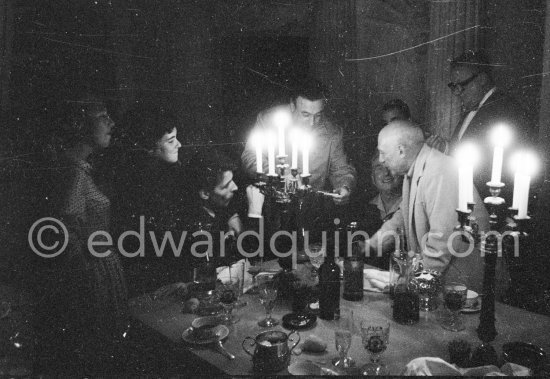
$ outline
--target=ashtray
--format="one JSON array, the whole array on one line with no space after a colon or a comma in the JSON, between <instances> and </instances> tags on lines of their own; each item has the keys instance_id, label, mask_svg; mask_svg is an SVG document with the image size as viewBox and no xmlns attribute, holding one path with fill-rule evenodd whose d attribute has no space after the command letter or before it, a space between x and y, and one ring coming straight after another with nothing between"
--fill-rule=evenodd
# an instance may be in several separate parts
<instances>
[{"instance_id":1,"label":"ashtray","mask_svg":"<svg viewBox=\"0 0 550 379\"><path fill-rule=\"evenodd\" d=\"M283 327L290 330L301 330L311 328L315 324L317 317L310 313L292 313L284 315L282 319L283 323Z\"/></svg>"},{"instance_id":2,"label":"ashtray","mask_svg":"<svg viewBox=\"0 0 550 379\"><path fill-rule=\"evenodd\" d=\"M512 342L502 345L502 357L505 362L515 363L531 369L531 370L535 371L545 363L546 363L546 354L544 350L532 344L523 342Z\"/></svg>"}]
</instances>

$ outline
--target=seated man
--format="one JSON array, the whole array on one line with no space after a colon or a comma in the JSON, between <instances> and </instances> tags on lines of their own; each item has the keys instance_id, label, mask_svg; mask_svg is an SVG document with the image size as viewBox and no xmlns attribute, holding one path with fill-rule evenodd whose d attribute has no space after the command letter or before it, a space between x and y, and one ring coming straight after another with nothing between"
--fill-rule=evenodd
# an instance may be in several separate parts
<instances>
[{"instance_id":1,"label":"seated man","mask_svg":"<svg viewBox=\"0 0 550 379\"><path fill-rule=\"evenodd\" d=\"M248 217L242 218L239 214L240 206L235 200L235 193L239 189L233 179L235 166L228 157L217 151L207 149L200 152L193 157L190 162L187 177L192 179L186 208L185 222L189 240L194 242L206 240L199 236L193 238L192 234L200 230L209 232L212 237L212 246L205 246L212 249L213 258L219 260L219 265L226 265L232 261L244 258L238 251L237 236L246 229L258 230L258 222L261 217L263 197L256 188L247 188L248 210ZM256 251L258 242L256 238L246 238L243 244L244 251ZM191 259L196 262L197 256ZM205 249L201 249L203 254Z\"/></svg>"},{"instance_id":2,"label":"seated man","mask_svg":"<svg viewBox=\"0 0 550 379\"><path fill-rule=\"evenodd\" d=\"M238 187L234 180L234 174L235 166L229 157L215 150L205 149L196 154L191 160L185 176L192 180L188 185L189 191L186 198L185 212L182 216L186 237L182 254L186 272L185 281L189 283L193 280L193 269L203 262L214 262L215 267L228 266L241 259L251 256L260 251L258 238L246 236L239 245L237 238L244 230L257 231L260 226L259 222L262 217L262 209L264 198L257 187L247 186L246 193L248 204L247 217L241 217L239 211L241 207L235 197ZM156 293L164 295L183 288L185 294L189 286L180 282L162 288Z\"/></svg>"},{"instance_id":3,"label":"seated man","mask_svg":"<svg viewBox=\"0 0 550 379\"><path fill-rule=\"evenodd\" d=\"M437 150L425 144L422 130L410 121L394 121L383 128L378 137L378 147L381 162L395 175L405 175L403 183L403 199L400 208L388 222L384 223L380 229L366 244L366 253L381 253L392 248L394 239L385 232L394 232L398 229L404 230L408 245L408 250L422 254L424 267L442 272L448 280L465 274L469 275L469 286L475 290L481 287L482 269L483 265L479 251L475 249L464 257L458 257L456 253L463 253L469 248L459 236L451 238L457 222L456 210L458 201L458 170L454 161ZM474 213L481 230L488 230L488 214L475 189L474 198L476 205Z\"/></svg>"},{"instance_id":4,"label":"seated man","mask_svg":"<svg viewBox=\"0 0 550 379\"><path fill-rule=\"evenodd\" d=\"M293 127L310 134L312 138L312 148L310 152L309 170L311 174L310 185L317 190L332 191L341 195L333 198L335 204L344 204L348 203L350 195L356 185L356 170L348 163L343 144L343 130L331 122L324 113L327 100L327 89L320 83L313 80L305 80L294 92L289 104L271 108L260 113L252 132L271 130L276 133L277 129L275 124L278 116L282 114L292 118ZM256 174L256 157L255 148L249 140L241 157L243 167L247 174L252 177ZM267 157L264 153L263 162L263 170L267 173ZM301 158L298 162L298 170L302 171ZM288 141L290 133L286 133Z\"/></svg>"},{"instance_id":5,"label":"seated man","mask_svg":"<svg viewBox=\"0 0 550 379\"><path fill-rule=\"evenodd\" d=\"M373 157L371 162L372 168L372 181L379 193L369 201L367 211L368 219L365 226L365 230L369 235L373 235L386 221L390 220L399 209L401 201L401 196L403 176L393 176L389 169L382 164L379 160L378 151ZM385 255L382 257L370 257L366 262L370 264L387 270L389 258Z\"/></svg>"}]
</instances>

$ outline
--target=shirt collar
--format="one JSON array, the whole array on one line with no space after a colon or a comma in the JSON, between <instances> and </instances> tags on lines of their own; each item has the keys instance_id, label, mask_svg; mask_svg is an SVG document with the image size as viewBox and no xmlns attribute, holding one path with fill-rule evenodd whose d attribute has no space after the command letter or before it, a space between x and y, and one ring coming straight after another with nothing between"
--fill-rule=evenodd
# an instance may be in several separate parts
<instances>
[{"instance_id":1,"label":"shirt collar","mask_svg":"<svg viewBox=\"0 0 550 379\"><path fill-rule=\"evenodd\" d=\"M416 166L423 166L427 156L431 148L426 144L424 142L424 144L417 156L415 160L411 166L409 170L405 176L410 179L412 178L415 173Z\"/></svg>"}]
</instances>

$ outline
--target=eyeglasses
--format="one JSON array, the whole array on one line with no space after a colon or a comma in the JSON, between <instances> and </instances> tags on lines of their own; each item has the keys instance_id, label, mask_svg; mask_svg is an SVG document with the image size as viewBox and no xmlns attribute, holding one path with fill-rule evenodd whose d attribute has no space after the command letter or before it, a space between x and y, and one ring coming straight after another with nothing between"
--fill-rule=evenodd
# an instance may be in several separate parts
<instances>
[{"instance_id":1,"label":"eyeglasses","mask_svg":"<svg viewBox=\"0 0 550 379\"><path fill-rule=\"evenodd\" d=\"M452 92L457 92L461 93L467 85L471 83L478 75L479 77L479 73L477 73L472 76L471 77L460 82L451 82L447 84L449 88L450 88Z\"/></svg>"}]
</instances>

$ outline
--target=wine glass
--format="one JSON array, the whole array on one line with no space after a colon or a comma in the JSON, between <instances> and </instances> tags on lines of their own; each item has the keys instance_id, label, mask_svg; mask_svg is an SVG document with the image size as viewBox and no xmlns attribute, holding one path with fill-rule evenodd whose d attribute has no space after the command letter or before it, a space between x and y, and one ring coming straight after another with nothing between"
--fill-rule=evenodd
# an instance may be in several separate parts
<instances>
[{"instance_id":1,"label":"wine glass","mask_svg":"<svg viewBox=\"0 0 550 379\"><path fill-rule=\"evenodd\" d=\"M271 314L274 307L277 296L277 284L274 280L274 275L259 275L257 278L258 284L258 288L260 301L264 306L266 313L266 318L258 322L258 325L262 327L270 327L278 325L279 321L276 320L271 317Z\"/></svg>"},{"instance_id":2,"label":"wine glass","mask_svg":"<svg viewBox=\"0 0 550 379\"><path fill-rule=\"evenodd\" d=\"M232 314L233 307L238 298L239 288L239 278L227 278L222 280L219 289L219 300L222 305L224 309L224 313L221 318L223 324L229 325L238 322L240 318Z\"/></svg>"},{"instance_id":3,"label":"wine glass","mask_svg":"<svg viewBox=\"0 0 550 379\"><path fill-rule=\"evenodd\" d=\"M307 254L313 267L312 268L312 274L314 277L318 276L318 271L325 258L325 251L324 247L322 243L312 243L314 244L309 244L304 248Z\"/></svg>"},{"instance_id":4,"label":"wine glass","mask_svg":"<svg viewBox=\"0 0 550 379\"><path fill-rule=\"evenodd\" d=\"M363 347L370 352L370 362L362 367L362 371L363 375L383 375L387 374L386 366L380 362L380 356L387 348L389 342L390 324L387 319L381 319L377 318L373 319L367 319L361 321L361 330Z\"/></svg>"},{"instance_id":5,"label":"wine glass","mask_svg":"<svg viewBox=\"0 0 550 379\"><path fill-rule=\"evenodd\" d=\"M354 318L353 311L349 309L340 309L340 318L335 321L336 326L335 333L335 347L339 355L340 356L332 360L333 365L340 368L347 368L354 367L355 363L351 357L347 356L349 350L352 342L352 335L354 332Z\"/></svg>"},{"instance_id":6,"label":"wine glass","mask_svg":"<svg viewBox=\"0 0 550 379\"><path fill-rule=\"evenodd\" d=\"M250 260L251 263L248 269L248 273L252 276L252 288L247 292L250 294L258 294L257 282L256 281L256 276L261 272L263 264L263 256L258 257L260 258L254 260L254 261Z\"/></svg>"},{"instance_id":7,"label":"wine glass","mask_svg":"<svg viewBox=\"0 0 550 379\"><path fill-rule=\"evenodd\" d=\"M444 286L443 292L444 294L444 304L449 313L448 317L443 317L441 320L441 326L445 329L456 332L466 329L462 318L459 311L464 307L467 295L467 286L460 282L450 282Z\"/></svg>"}]
</instances>

